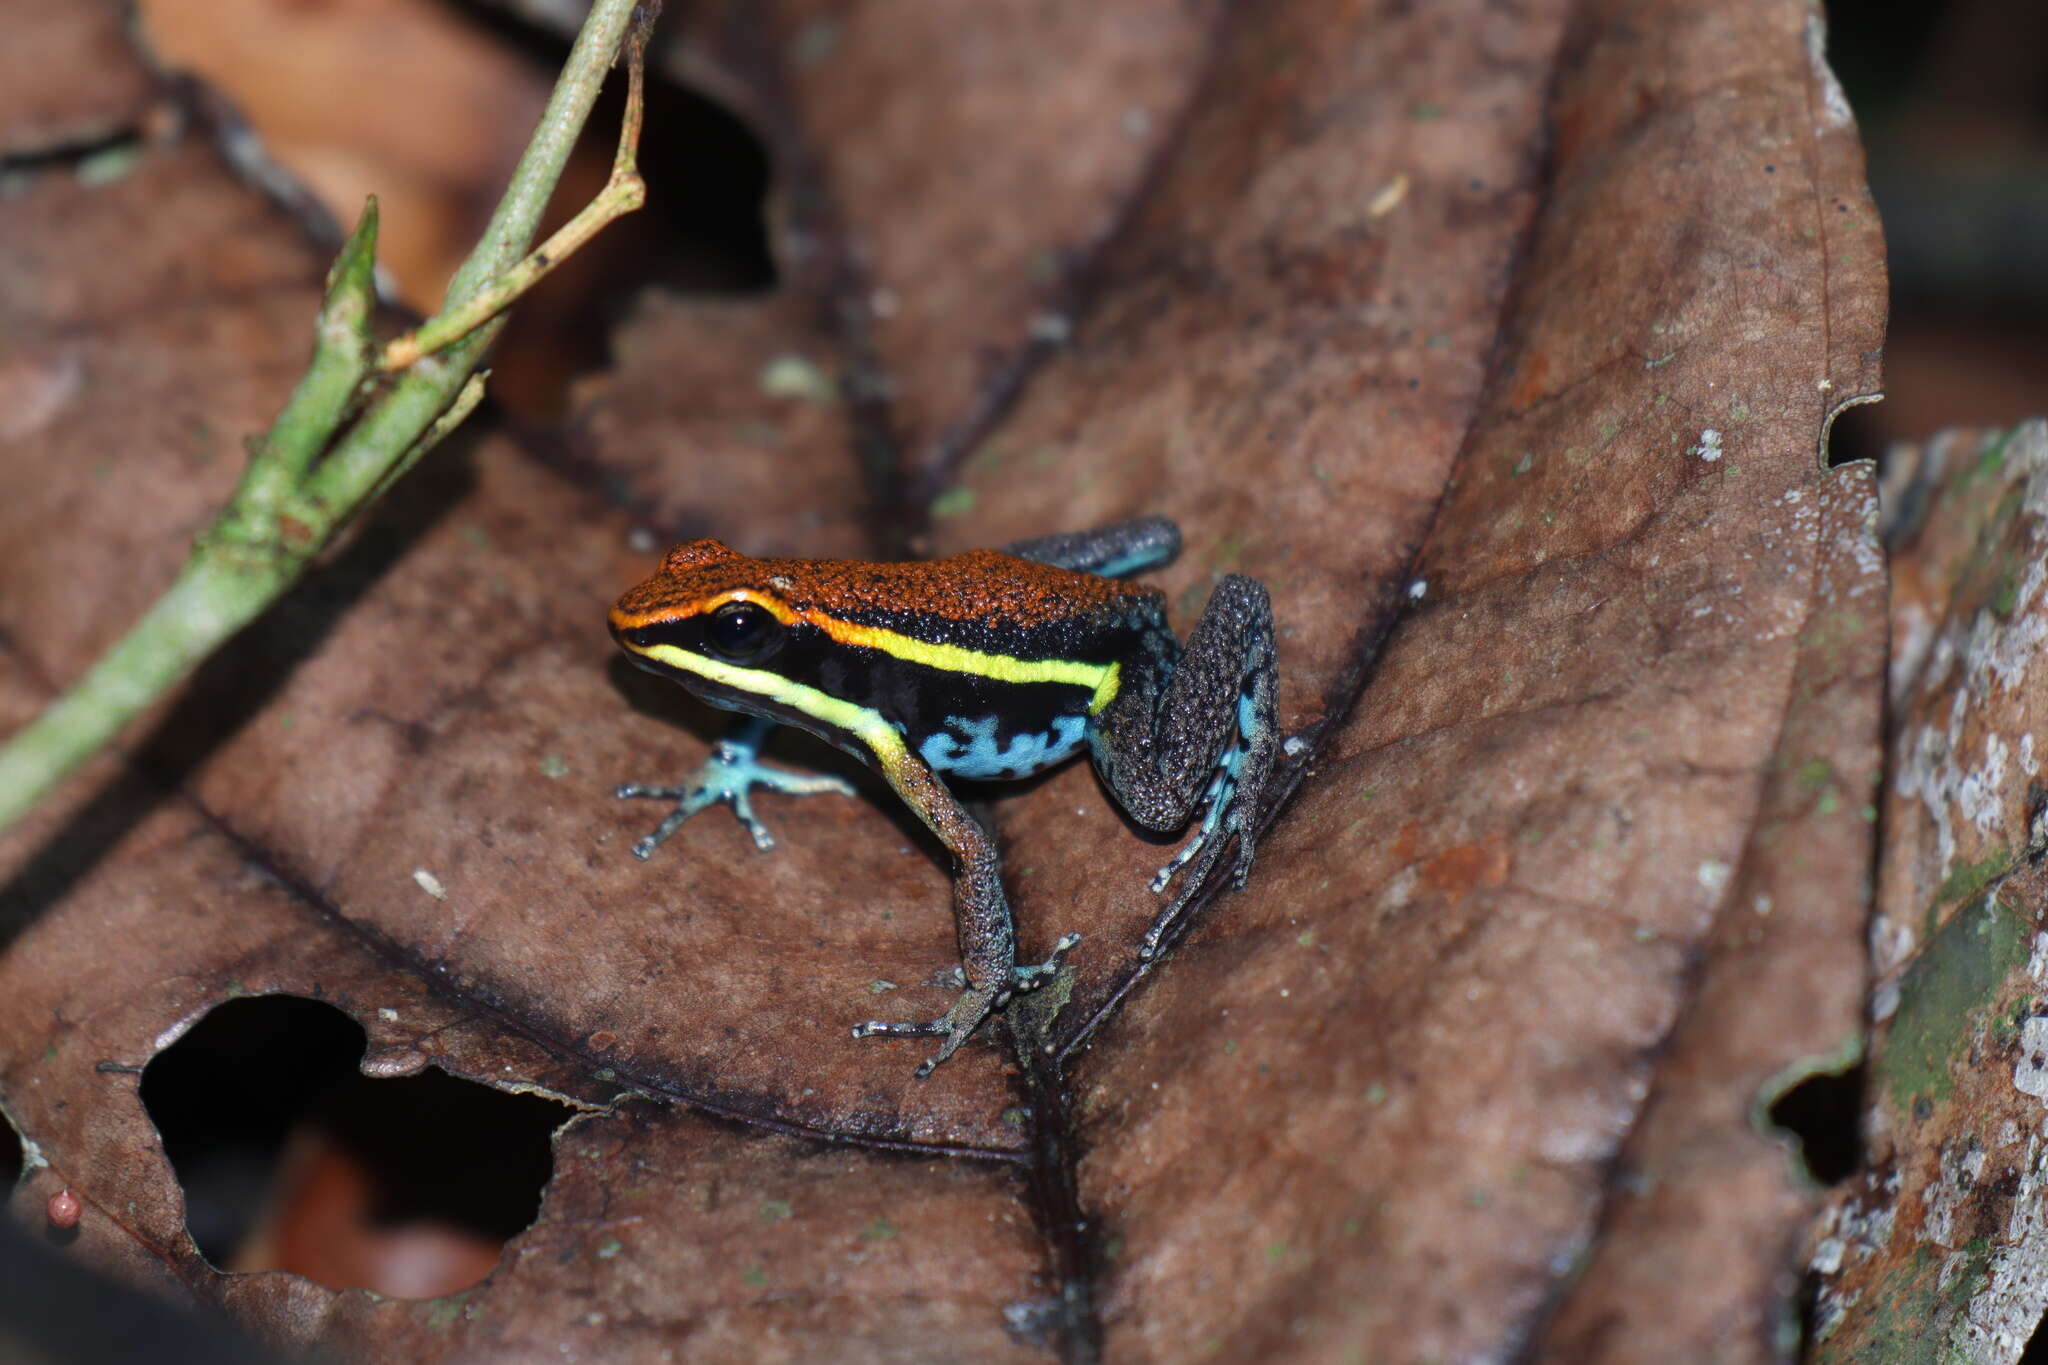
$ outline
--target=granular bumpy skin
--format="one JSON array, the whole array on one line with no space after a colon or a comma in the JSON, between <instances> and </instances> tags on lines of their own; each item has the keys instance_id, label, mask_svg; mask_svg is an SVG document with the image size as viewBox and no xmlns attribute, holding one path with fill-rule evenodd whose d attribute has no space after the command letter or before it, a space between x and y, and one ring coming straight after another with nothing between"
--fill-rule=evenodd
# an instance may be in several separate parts
<instances>
[{"instance_id":1,"label":"granular bumpy skin","mask_svg":"<svg viewBox=\"0 0 2048 1365\"><path fill-rule=\"evenodd\" d=\"M1185 647L1163 667L1149 674L1133 669L1133 679L1102 715L1106 739L1097 762L1127 812L1148 829L1167 831L1184 825L1211 777L1241 708L1241 682L1272 668L1273 631L1269 596L1261 583L1237 574L1223 578ZM1269 695L1252 710L1252 723L1237 740L1258 751L1242 783L1244 800L1255 805L1271 764L1271 701Z\"/></svg>"},{"instance_id":2,"label":"granular bumpy skin","mask_svg":"<svg viewBox=\"0 0 2048 1365\"><path fill-rule=\"evenodd\" d=\"M994 619L1025 629L1052 625L1112 603L1163 602L1157 589L1020 558L995 550L978 550L936 560L887 563L841 560L749 559L715 540L697 540L673 548L655 575L620 597L613 619L622 629L669 617L695 604L712 602L738 591L753 591L772 597L799 614L817 612L861 624L890 625L904 617L904 603L915 603L917 615L969 626Z\"/></svg>"}]
</instances>

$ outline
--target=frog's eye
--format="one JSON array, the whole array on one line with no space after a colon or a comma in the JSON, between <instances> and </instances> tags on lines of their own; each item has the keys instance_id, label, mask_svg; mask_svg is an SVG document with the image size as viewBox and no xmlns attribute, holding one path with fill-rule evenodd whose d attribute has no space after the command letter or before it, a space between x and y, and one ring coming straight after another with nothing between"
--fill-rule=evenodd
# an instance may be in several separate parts
<instances>
[{"instance_id":1,"label":"frog's eye","mask_svg":"<svg viewBox=\"0 0 2048 1365\"><path fill-rule=\"evenodd\" d=\"M720 607L710 615L706 630L707 639L715 651L729 659L742 660L757 656L778 634L779 624L771 613L753 602L732 601Z\"/></svg>"}]
</instances>

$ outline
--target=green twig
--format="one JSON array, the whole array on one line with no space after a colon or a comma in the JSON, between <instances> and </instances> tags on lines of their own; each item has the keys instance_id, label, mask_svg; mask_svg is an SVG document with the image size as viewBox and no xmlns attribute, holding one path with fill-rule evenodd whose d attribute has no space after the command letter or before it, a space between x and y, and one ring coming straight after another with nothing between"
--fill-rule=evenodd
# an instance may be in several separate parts
<instances>
[{"instance_id":1,"label":"green twig","mask_svg":"<svg viewBox=\"0 0 2048 1365\"><path fill-rule=\"evenodd\" d=\"M587 206L537 249L498 274L495 279L466 298L456 300L452 287L449 304L439 315L385 345L378 367L388 373L404 369L466 336L505 309L614 220L645 205L646 186L636 167L644 103L644 49L649 25L637 24L627 40L629 89L618 148L607 185Z\"/></svg>"},{"instance_id":2,"label":"green twig","mask_svg":"<svg viewBox=\"0 0 2048 1365\"><path fill-rule=\"evenodd\" d=\"M373 372L371 335L377 208L373 199L332 269L316 326L313 359L268 433L252 445L250 465L224 512L201 537L172 587L75 685L0 749L0 831L11 825L71 770L91 756L292 585L339 531L462 421L483 397L483 376L474 371L502 322L501 310L562 256L645 197L633 168L641 117L641 66L648 26L657 5L642 6L637 24L634 0L595 0L536 131L477 247L452 279L443 313L420 328L430 338L348 426ZM522 262L573 146L622 43L629 59L630 103L612 185L571 224L579 233Z\"/></svg>"}]
</instances>

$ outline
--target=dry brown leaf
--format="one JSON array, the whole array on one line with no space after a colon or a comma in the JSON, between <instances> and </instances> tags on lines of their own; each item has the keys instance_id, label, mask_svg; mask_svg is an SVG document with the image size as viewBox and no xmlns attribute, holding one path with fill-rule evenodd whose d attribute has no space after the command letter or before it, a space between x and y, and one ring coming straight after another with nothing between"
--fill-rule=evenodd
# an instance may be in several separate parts
<instances>
[{"instance_id":1,"label":"dry brown leaf","mask_svg":"<svg viewBox=\"0 0 2048 1365\"><path fill-rule=\"evenodd\" d=\"M1817 1360L1942 1359L2017 1362L2048 1308L2040 1120L2048 1085L2048 1024L2041 1016L2048 943L2038 928L2044 897L2044 792L2034 738L2048 716L2040 645L2048 615L2048 426L2036 421L2002 433L1953 433L1890 453L1885 485L1886 533L1893 555L1891 779L1880 815L1886 833L1871 940L1877 973L1868 1117L1869 1169L1832 1210L1818 1246Z\"/></svg>"},{"instance_id":2,"label":"dry brown leaf","mask_svg":"<svg viewBox=\"0 0 2048 1365\"><path fill-rule=\"evenodd\" d=\"M54 7L35 0L11 0L0 7L0 30L7 38L0 46L0 155L12 159L92 147L129 130L143 115L156 92L156 82L133 58L124 35L125 17L121 7L105 4Z\"/></svg>"},{"instance_id":3,"label":"dry brown leaf","mask_svg":"<svg viewBox=\"0 0 2048 1365\"><path fill-rule=\"evenodd\" d=\"M762 801L782 845L769 857L714 813L641 865L624 850L654 817L607 792L694 765L715 721L612 659L601 609L647 562L618 511L488 432L437 464L133 744L5 843L0 1100L36 1153L22 1211L67 1183L87 1199L83 1253L233 1308L274 1337L377 1357L994 1359L1038 1352L1007 1320L1050 1324L1069 1359L1605 1357L1772 1357L1815 1195L1752 1111L1857 1037L1884 602L1867 470L1825 471L1816 456L1832 410L1875 388L1884 270L1853 131L1805 6L1246 6L1226 18L1132 1L1063 10L1040 26L955 6L731 7L680 31L682 68L716 73L780 156L782 295L759 303L651 304L623 335L616 370L585 389L579 460L673 531L714 531L749 551L849 552L925 530L952 548L1157 510L1187 529L1189 554L1162 578L1184 627L1221 571L1261 576L1277 602L1290 791L1246 892L1214 901L1159 971L1133 970L1160 847L1134 836L1079 765L993 802L1027 951L1084 929L1073 987L1017 1021L1028 1051L998 1030L918 1085L915 1047L850 1040L852 1020L942 1009L953 952L945 868L886 801ZM0 554L1 717L19 719L134 618L235 473L231 438L260 426L302 352L321 261L192 136L147 147L128 178L87 186L53 166L0 206L5 370L51 398L9 443ZM248 991L315 995L364 1021L374 1064L540 1088L592 1110L563 1133L543 1215L460 1301L381 1301L280 1275L221 1276L198 1257L131 1074L212 1003Z\"/></svg>"},{"instance_id":4,"label":"dry brown leaf","mask_svg":"<svg viewBox=\"0 0 2048 1365\"><path fill-rule=\"evenodd\" d=\"M438 305L447 278L466 255L542 109L548 84L545 72L450 6L413 0L347 0L311 5L273 0L143 0L139 8L144 38L160 64L220 81L223 91L259 130L268 152L348 221L368 195L378 196L383 212L378 261L394 277L402 298L424 312Z\"/></svg>"},{"instance_id":5,"label":"dry brown leaf","mask_svg":"<svg viewBox=\"0 0 2048 1365\"><path fill-rule=\"evenodd\" d=\"M787 181L776 215L779 261L793 282L829 297L863 437L898 444L919 466L957 461L1075 321L1073 314L1097 252L1133 208L1187 113L1213 52L1219 0L986 0L964 15L910 0L857 4L819 0L764 6L741 2L699 7L673 31L669 65L746 112L768 141ZM919 470L905 470L915 496L933 492Z\"/></svg>"}]
</instances>

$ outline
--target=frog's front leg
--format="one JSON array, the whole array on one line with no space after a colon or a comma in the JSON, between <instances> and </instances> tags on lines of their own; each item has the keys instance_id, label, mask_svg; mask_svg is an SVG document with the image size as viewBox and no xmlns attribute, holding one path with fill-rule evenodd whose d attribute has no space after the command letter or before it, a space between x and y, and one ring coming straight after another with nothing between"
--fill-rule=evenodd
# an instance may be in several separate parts
<instances>
[{"instance_id":1,"label":"frog's front leg","mask_svg":"<svg viewBox=\"0 0 2048 1365\"><path fill-rule=\"evenodd\" d=\"M1170 669L1139 673L1101 714L1094 751L1099 772L1131 816L1150 830L1171 831L1201 812L1201 822L1186 844L1154 879L1152 890L1161 892L1183 868L1192 865L1174 899L1156 916L1141 942L1140 959L1151 960L1233 837L1237 843L1234 880L1241 887L1253 861L1256 831L1251 827L1276 755L1274 636L1269 595L1263 585L1247 576L1228 575L1219 582L1203 615Z\"/></svg>"},{"instance_id":2,"label":"frog's front leg","mask_svg":"<svg viewBox=\"0 0 2048 1365\"><path fill-rule=\"evenodd\" d=\"M886 780L909 807L940 838L956 861L955 890L956 937L965 981L962 994L945 1015L927 1022L867 1021L852 1028L854 1037L942 1037L940 1049L916 1069L920 1080L953 1055L983 1022L1017 993L1034 989L1058 971L1062 957L1081 941L1077 933L1062 937L1045 962L1020 968L1015 965L1015 928L999 876L998 855L994 842L923 761L911 753L893 730L865 737Z\"/></svg>"},{"instance_id":3,"label":"frog's front leg","mask_svg":"<svg viewBox=\"0 0 2048 1365\"><path fill-rule=\"evenodd\" d=\"M756 787L787 794L856 794L852 784L832 775L791 773L762 764L759 753L775 722L759 717L741 716L712 748L711 754L687 782L677 786L656 786L637 783L623 784L616 789L616 798L672 800L676 806L653 831L632 845L633 856L645 860L690 817L714 803L728 804L762 851L774 847L774 837L752 812L749 793Z\"/></svg>"}]
</instances>

